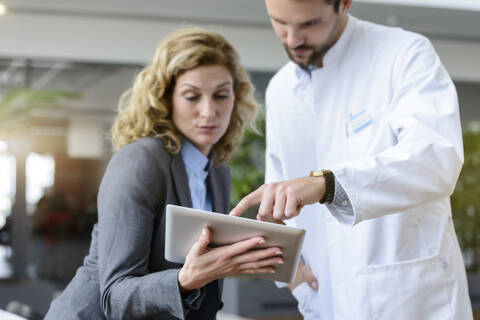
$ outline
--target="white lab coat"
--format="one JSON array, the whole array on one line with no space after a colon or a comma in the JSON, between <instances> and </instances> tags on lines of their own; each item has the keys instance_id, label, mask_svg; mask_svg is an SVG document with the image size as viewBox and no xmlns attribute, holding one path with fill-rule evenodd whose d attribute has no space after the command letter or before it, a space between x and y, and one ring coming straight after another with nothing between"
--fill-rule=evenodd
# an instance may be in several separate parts
<instances>
[{"instance_id":1,"label":"white lab coat","mask_svg":"<svg viewBox=\"0 0 480 320\"><path fill-rule=\"evenodd\" d=\"M266 183L305 176L313 169L330 168L349 196L353 209L353 215L346 213L343 208L318 204L304 207L299 216L286 223L307 229L303 254L318 280L320 289L316 292L303 283L294 292L305 319L343 319L347 320L404 319L409 320L472 319L464 264L452 223L449 195L453 192L463 161L463 150L456 92L452 82L429 41L422 36L399 29L375 25L350 16L347 27L338 42L328 52L324 59L324 67L308 74L290 61L272 79L267 90L267 128Z\"/></svg>"}]
</instances>

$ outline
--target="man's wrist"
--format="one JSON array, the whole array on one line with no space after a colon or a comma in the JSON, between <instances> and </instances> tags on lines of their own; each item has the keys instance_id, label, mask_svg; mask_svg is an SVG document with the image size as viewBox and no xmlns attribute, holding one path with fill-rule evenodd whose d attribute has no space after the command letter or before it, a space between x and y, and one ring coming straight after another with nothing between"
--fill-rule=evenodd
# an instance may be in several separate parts
<instances>
[{"instance_id":1,"label":"man's wrist","mask_svg":"<svg viewBox=\"0 0 480 320\"><path fill-rule=\"evenodd\" d=\"M325 191L322 197L319 201L319 202L323 204L326 203L330 203L333 201L335 189L335 178L333 172L330 170L321 170L319 171L311 171L309 175L312 177L323 177L324 179L325 187Z\"/></svg>"}]
</instances>

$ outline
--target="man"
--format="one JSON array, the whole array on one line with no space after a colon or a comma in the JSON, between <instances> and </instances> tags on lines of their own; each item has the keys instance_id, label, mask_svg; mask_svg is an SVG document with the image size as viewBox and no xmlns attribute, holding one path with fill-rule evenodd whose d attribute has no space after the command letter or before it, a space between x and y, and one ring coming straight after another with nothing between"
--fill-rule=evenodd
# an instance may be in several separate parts
<instances>
[{"instance_id":1,"label":"man","mask_svg":"<svg viewBox=\"0 0 480 320\"><path fill-rule=\"evenodd\" d=\"M454 189L463 161L463 153L457 96L452 82L429 41L423 36L402 30L368 23L348 15L352 0L266 0L266 6L274 30L282 42L291 60L272 79L266 92L267 120L266 184L243 199L230 214L239 215L250 206L260 203L258 218L264 220L280 220L307 230L302 255L306 265L300 264L295 282L290 285L305 319L462 319L472 319L464 265L452 222L449 198Z\"/></svg>"}]
</instances>

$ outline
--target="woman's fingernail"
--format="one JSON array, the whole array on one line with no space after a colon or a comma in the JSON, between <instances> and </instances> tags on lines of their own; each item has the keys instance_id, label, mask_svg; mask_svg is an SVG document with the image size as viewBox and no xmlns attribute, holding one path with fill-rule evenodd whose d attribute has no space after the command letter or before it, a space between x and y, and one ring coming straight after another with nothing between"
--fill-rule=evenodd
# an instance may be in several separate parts
<instances>
[{"instance_id":1,"label":"woman's fingernail","mask_svg":"<svg viewBox=\"0 0 480 320\"><path fill-rule=\"evenodd\" d=\"M262 244L266 242L263 238L260 238L258 241L259 244Z\"/></svg>"},{"instance_id":2,"label":"woman's fingernail","mask_svg":"<svg viewBox=\"0 0 480 320\"><path fill-rule=\"evenodd\" d=\"M319 289L318 288L318 283L317 282L313 282L312 284L312 288L315 290Z\"/></svg>"},{"instance_id":3,"label":"woman's fingernail","mask_svg":"<svg viewBox=\"0 0 480 320\"><path fill-rule=\"evenodd\" d=\"M273 273L272 274L276 272L275 270L270 270L269 273Z\"/></svg>"},{"instance_id":4,"label":"woman's fingernail","mask_svg":"<svg viewBox=\"0 0 480 320\"><path fill-rule=\"evenodd\" d=\"M284 264L284 261L283 260L279 260L278 262L277 260L277 264Z\"/></svg>"},{"instance_id":5,"label":"woman's fingernail","mask_svg":"<svg viewBox=\"0 0 480 320\"><path fill-rule=\"evenodd\" d=\"M283 252L280 250L279 250L274 253L277 255L282 255Z\"/></svg>"}]
</instances>

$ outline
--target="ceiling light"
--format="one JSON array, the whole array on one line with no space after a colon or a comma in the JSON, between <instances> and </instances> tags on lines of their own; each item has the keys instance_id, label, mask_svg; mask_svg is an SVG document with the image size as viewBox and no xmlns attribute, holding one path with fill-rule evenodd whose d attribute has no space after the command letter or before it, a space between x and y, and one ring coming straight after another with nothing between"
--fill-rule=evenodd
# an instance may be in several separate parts
<instances>
[{"instance_id":1,"label":"ceiling light","mask_svg":"<svg viewBox=\"0 0 480 320\"><path fill-rule=\"evenodd\" d=\"M0 4L0 16L4 15L6 13L7 9L5 5L1 3Z\"/></svg>"}]
</instances>

